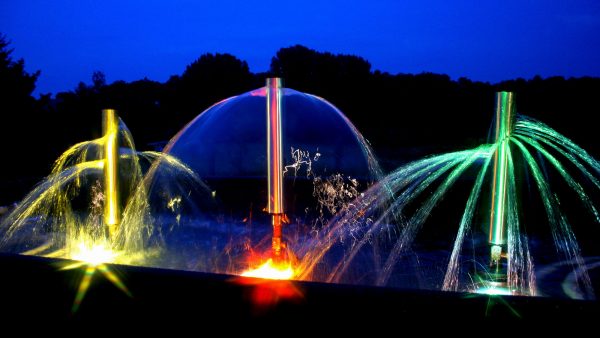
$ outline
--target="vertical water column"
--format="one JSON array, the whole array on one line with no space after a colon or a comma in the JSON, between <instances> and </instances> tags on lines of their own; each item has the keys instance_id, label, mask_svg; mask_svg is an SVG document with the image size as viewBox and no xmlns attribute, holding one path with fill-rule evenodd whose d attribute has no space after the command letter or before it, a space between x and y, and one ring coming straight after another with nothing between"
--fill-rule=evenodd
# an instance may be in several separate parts
<instances>
[{"instance_id":1,"label":"vertical water column","mask_svg":"<svg viewBox=\"0 0 600 338\"><path fill-rule=\"evenodd\" d=\"M118 225L120 220L119 205L118 178L118 124L118 118L115 110L111 109L106 109L102 111L103 115L104 152L104 218L105 224L108 229L109 236L113 236L117 233Z\"/></svg>"},{"instance_id":2,"label":"vertical water column","mask_svg":"<svg viewBox=\"0 0 600 338\"><path fill-rule=\"evenodd\" d=\"M272 215L273 234L272 239L272 258L275 263L280 263L282 260L282 223L284 214L283 201L283 180L282 137L282 84L280 78L267 78L266 83L267 119L267 143L268 189L268 213Z\"/></svg>"},{"instance_id":3,"label":"vertical water column","mask_svg":"<svg viewBox=\"0 0 600 338\"><path fill-rule=\"evenodd\" d=\"M496 106L495 142L498 147L494 155L493 162L494 166L492 186L492 192L489 235L490 253L490 261L491 273L496 275L501 279L506 277L502 267L501 261L505 256L507 225L507 204L508 164L510 151L509 148L509 139L514 129L515 116L516 116L514 96L513 92L498 92L496 95Z\"/></svg>"}]
</instances>

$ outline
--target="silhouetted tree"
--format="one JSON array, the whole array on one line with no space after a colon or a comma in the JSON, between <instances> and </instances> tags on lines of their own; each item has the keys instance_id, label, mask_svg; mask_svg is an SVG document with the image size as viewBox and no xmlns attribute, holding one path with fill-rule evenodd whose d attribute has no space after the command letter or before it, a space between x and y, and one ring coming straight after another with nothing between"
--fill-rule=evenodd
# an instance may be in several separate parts
<instances>
[{"instance_id":1,"label":"silhouetted tree","mask_svg":"<svg viewBox=\"0 0 600 338\"><path fill-rule=\"evenodd\" d=\"M172 109L171 116L180 124L186 123L214 103L231 96L242 93L251 89L254 82L253 77L249 70L247 63L229 54L213 54L207 53L188 65L182 75L171 77L167 83L167 93L166 105Z\"/></svg>"},{"instance_id":2,"label":"silhouetted tree","mask_svg":"<svg viewBox=\"0 0 600 338\"><path fill-rule=\"evenodd\" d=\"M147 79L144 79L128 83L121 81L115 82L103 88L102 95L102 102L104 107L110 107L118 110L120 116L127 125L134 136L136 146L140 149L148 149L148 143L158 141L167 140L173 136L183 125L174 125L169 110L165 109L164 103L165 89L165 85L158 82Z\"/></svg>"},{"instance_id":3,"label":"silhouetted tree","mask_svg":"<svg viewBox=\"0 0 600 338\"><path fill-rule=\"evenodd\" d=\"M242 90L247 89L252 77L247 63L229 54L218 54L204 54L198 59L187 66L180 78L179 88L188 94L193 98L206 100L221 99L238 94Z\"/></svg>"},{"instance_id":4,"label":"silhouetted tree","mask_svg":"<svg viewBox=\"0 0 600 338\"><path fill-rule=\"evenodd\" d=\"M13 49L9 48L10 43L4 34L0 34L0 115L1 119L0 126L0 144L2 144L2 156L3 160L0 169L0 205L11 202L25 191L30 183L20 183L29 179L28 177L39 173L36 160L32 155L25 155L31 153L31 138L39 133L41 129L42 121L39 121L40 115L35 99L31 95L40 72L37 71L31 74L25 71L25 64L23 59L14 60L11 56ZM35 151L43 151L43 147L36 147Z\"/></svg>"},{"instance_id":5,"label":"silhouetted tree","mask_svg":"<svg viewBox=\"0 0 600 338\"><path fill-rule=\"evenodd\" d=\"M14 109L31 109L34 100L31 94L35 88L35 84L41 72L37 71L32 74L27 73L24 69L25 65L23 59L13 60L11 56L13 50L8 47L10 43L5 35L0 34L0 98L2 105L10 107Z\"/></svg>"},{"instance_id":6,"label":"silhouetted tree","mask_svg":"<svg viewBox=\"0 0 600 338\"><path fill-rule=\"evenodd\" d=\"M94 71L92 77L92 82L93 86L95 89L99 89L102 87L106 86L106 78L104 73L100 71Z\"/></svg>"},{"instance_id":7,"label":"silhouetted tree","mask_svg":"<svg viewBox=\"0 0 600 338\"><path fill-rule=\"evenodd\" d=\"M270 69L273 74L284 78L286 86L292 87L302 91L308 91L323 96L327 95L340 96L344 94L352 95L366 85L366 81L371 74L370 70L371 66L369 62L358 56L340 54L336 55L327 52L322 53L300 45L280 49L272 59Z\"/></svg>"},{"instance_id":8,"label":"silhouetted tree","mask_svg":"<svg viewBox=\"0 0 600 338\"><path fill-rule=\"evenodd\" d=\"M597 98L597 94L600 90L600 78L585 77L577 78L551 77L544 79L538 75L529 80L519 79L501 82L495 86L495 90L514 91L516 95L517 110L522 113L538 119L556 129L588 150L596 151L595 155L598 156L597 127L595 123L589 123L600 111L600 102Z\"/></svg>"}]
</instances>

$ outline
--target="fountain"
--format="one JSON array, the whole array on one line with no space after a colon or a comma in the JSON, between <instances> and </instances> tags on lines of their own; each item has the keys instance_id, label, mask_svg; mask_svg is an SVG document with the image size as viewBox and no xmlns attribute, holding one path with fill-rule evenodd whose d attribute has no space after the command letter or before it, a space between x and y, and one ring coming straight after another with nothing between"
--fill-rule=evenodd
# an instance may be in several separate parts
<instances>
[{"instance_id":1,"label":"fountain","mask_svg":"<svg viewBox=\"0 0 600 338\"><path fill-rule=\"evenodd\" d=\"M103 110L103 137L74 145L57 159L51 174L30 193L2 223L0 251L79 260L96 267L106 263L116 263L233 274L260 267L289 278L293 275L292 263L297 262L293 248L311 233L317 233L340 208L346 208L360 192L382 175L369 146L348 119L331 104L320 98L283 87L279 78L267 80L267 86L220 102L201 114L170 141L164 153L136 151L131 135L112 109ZM219 214L214 218L205 211L219 205ZM196 173L200 173L212 188L201 182ZM268 192L264 193L263 182L267 183ZM288 235L282 228L288 222ZM263 246L270 239L270 249ZM270 222L273 233L267 231Z\"/></svg>"},{"instance_id":2,"label":"fountain","mask_svg":"<svg viewBox=\"0 0 600 338\"><path fill-rule=\"evenodd\" d=\"M517 190L536 188L555 247L558 254L573 267L574 274L572 278L579 298L594 298L593 289L581 254L581 250L557 196L550 186L550 175L561 177L568 188L587 210L591 221L597 223L600 219L590 194L597 194L600 163L567 138L540 122L524 116L516 116L513 93L497 93L495 135L495 142L472 149L428 157L402 166L389 174L353 201L353 206L336 215L319 237L309 240L302 249L296 250L303 259L297 269L299 278L336 282L404 286L417 282L424 288L500 294L538 295L533 256L529 240L534 234L527 234L521 216L527 212L518 197ZM429 230L420 249L430 253L419 256L414 245L427 220L443 205L439 203L451 190L459 179L468 180L475 176L471 190L461 192L468 198L462 208L453 199L450 213L462 209L457 233L448 255L441 255L437 242L441 236L436 231L448 236L448 224L455 222L445 218L435 231ZM425 282L414 279L424 269L419 259L432 261L429 273L444 270L444 274ZM533 187L528 186L517 174L531 172ZM473 226L474 221L487 225L487 233ZM330 260L329 266L319 273L314 268ZM487 237L487 255L481 251L483 236ZM484 198L488 189L484 182L490 178L489 201ZM535 249L548 256L548 250ZM447 262L436 265L433 261Z\"/></svg>"},{"instance_id":3,"label":"fountain","mask_svg":"<svg viewBox=\"0 0 600 338\"><path fill-rule=\"evenodd\" d=\"M525 213L528 221L539 223L540 215L546 219L558 254L573 267L576 298L593 298L593 291L579 245L554 192L550 188L551 176L559 176L587 210L593 222L598 222L599 217L590 194L597 194L599 163L574 143L542 123L516 114L514 94L503 92L497 94L494 135L492 142L473 149L433 156L402 166L373 185L373 178L382 177L367 143L344 117L324 128L323 114L311 114L311 108L325 102L320 99L282 87L279 79L268 79L266 87L219 102L197 117L172 140L166 150L200 173L232 208L231 214L244 219L238 227L230 225L228 239L212 235L215 243L228 243L219 252L228 251L227 266L217 263L200 271L238 273L259 265L257 274L250 270L243 274L251 276L269 276L327 282L407 287L416 284L421 288L500 294L539 295L533 254L548 255L547 249L531 248L530 240L538 240L537 228L530 235L524 230L535 226L525 224L522 217ZM430 216L440 212L442 199L453 190L462 189L454 183L471 180L473 188L461 191L466 198L466 205L453 201L450 208L455 213L462 209L457 233L451 234L450 226L438 227L443 235L430 232L420 235ZM345 147L355 147L354 155L341 161L330 161L343 148L310 128L317 126L327 131L336 126L349 126L334 133L338 135L350 131ZM521 189L538 190L544 215L529 210L518 198ZM313 217L299 217L309 203L302 201L302 185L311 186L309 195L318 202ZM442 250L427 242L429 234L442 238L455 235L455 241ZM247 180L256 179L268 189L254 192ZM297 221L286 226L289 235L286 241L281 229L287 216ZM257 205L264 205L270 220L259 219ZM228 194L227 179L235 181L234 200ZM355 186L349 173L364 180L362 187ZM362 174L347 164L362 164ZM272 269L272 262L283 264L281 269ZM267 113L266 129L262 123L265 109ZM549 262L550 258L542 257L540 264ZM429 261L430 267L423 268L423 260ZM272 234L265 232L271 223ZM323 179L324 172L334 174ZM421 235L424 241L415 247Z\"/></svg>"},{"instance_id":4,"label":"fountain","mask_svg":"<svg viewBox=\"0 0 600 338\"><path fill-rule=\"evenodd\" d=\"M421 288L501 294L540 295L533 256L541 250L533 245L522 216L526 211L518 198L520 189L532 189L525 181L531 176L558 253L575 268L571 277L575 298L593 298L593 290L581 250L556 194L550 187L550 177L559 176L597 223L600 219L592 198L600 186L600 163L568 139L542 123L516 114L514 94L502 92L497 94L494 140L477 148L433 156L409 163L384 176L366 140L340 111L321 98L283 87L280 78L271 78L265 87L216 103L190 122L170 141L163 153L136 151L130 134L113 109L104 111L103 138L74 145L57 160L51 174L23 200L1 225L0 251L80 260L105 272L104 263L118 263L261 277L400 287L417 285ZM449 230L454 218L435 219L445 196L456 191L467 199L464 205L452 199L446 215L459 212L458 231ZM430 219L444 224L427 231ZM438 243L450 236L456 239L444 247ZM472 183L467 190L459 181Z\"/></svg>"},{"instance_id":5,"label":"fountain","mask_svg":"<svg viewBox=\"0 0 600 338\"><path fill-rule=\"evenodd\" d=\"M295 275L293 268L299 258L295 253L296 247L323 229L332 215L348 205L361 192L383 175L369 145L348 119L330 103L318 97L283 87L280 78L270 78L264 87L219 102L199 115L178 133L167 145L165 152L179 159L195 171L211 188L216 199L220 202L222 217L216 223L206 224L198 252L213 252L191 269L202 271L265 277L289 278Z\"/></svg>"},{"instance_id":6,"label":"fountain","mask_svg":"<svg viewBox=\"0 0 600 338\"><path fill-rule=\"evenodd\" d=\"M137 152L130 133L111 108L103 111L103 137L74 145L62 154L56 161L50 175L28 194L0 224L0 251L78 260L97 266L104 263L116 263L142 265L163 265L162 260L166 254L163 237L169 225L165 220L163 208L179 196L199 190L209 194L204 185L190 169L173 157L158 152ZM185 184L184 191L178 184Z\"/></svg>"},{"instance_id":7,"label":"fountain","mask_svg":"<svg viewBox=\"0 0 600 338\"><path fill-rule=\"evenodd\" d=\"M266 87L267 115L267 180L268 184L267 211L271 215L272 219L273 232L272 237L271 258L257 269L253 269L242 273L242 276L281 279L289 279L293 277L294 273L288 257L284 257L283 249L286 245L282 238L282 232L283 220L285 217L283 203L283 178L282 133L282 94L281 96L282 87L280 78L268 78Z\"/></svg>"}]
</instances>

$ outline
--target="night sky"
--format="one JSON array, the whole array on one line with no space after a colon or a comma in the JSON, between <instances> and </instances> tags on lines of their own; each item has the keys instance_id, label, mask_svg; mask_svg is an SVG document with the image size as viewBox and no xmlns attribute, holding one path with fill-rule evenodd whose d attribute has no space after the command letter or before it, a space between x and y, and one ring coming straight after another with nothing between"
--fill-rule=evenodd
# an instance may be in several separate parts
<instances>
[{"instance_id":1,"label":"night sky","mask_svg":"<svg viewBox=\"0 0 600 338\"><path fill-rule=\"evenodd\" d=\"M172 75L181 74L187 65L204 53L230 53L248 62L252 72L267 71L271 60L279 48L300 44L319 51L359 55L371 62L373 68L392 73L419 73L424 71L447 74L455 79L462 76L475 80L494 82L520 77L529 78L536 76L600 76L600 1L507 0L503 1L441 0L401 1L397 0L343 1L306 0L298 1L195 1L53 0L0 0L0 30L12 43L15 58L24 58L28 72L42 70L35 94L71 90L81 81L90 83L93 70L104 71L109 83L116 80L132 81L146 77L158 81L165 81Z\"/></svg>"}]
</instances>

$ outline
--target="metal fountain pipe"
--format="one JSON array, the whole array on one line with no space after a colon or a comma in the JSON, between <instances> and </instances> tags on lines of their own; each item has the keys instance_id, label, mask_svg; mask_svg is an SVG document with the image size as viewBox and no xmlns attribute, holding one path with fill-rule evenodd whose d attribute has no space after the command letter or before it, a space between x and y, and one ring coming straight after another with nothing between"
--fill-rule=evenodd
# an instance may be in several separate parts
<instances>
[{"instance_id":1,"label":"metal fountain pipe","mask_svg":"<svg viewBox=\"0 0 600 338\"><path fill-rule=\"evenodd\" d=\"M507 199L509 139L514 129L516 113L514 95L512 92L496 92L496 103L495 116L496 120L495 129L495 142L498 146L497 150L494 154L494 166L490 220L489 238L489 242L491 246L491 257L492 263L498 263L502 255L502 246L506 244L506 209Z\"/></svg>"},{"instance_id":2,"label":"metal fountain pipe","mask_svg":"<svg viewBox=\"0 0 600 338\"><path fill-rule=\"evenodd\" d=\"M109 236L114 236L116 234L120 220L119 203L118 178L118 151L119 147L118 142L118 117L114 109L102 109L103 119L104 149L104 195L105 199L104 204L104 220L108 230Z\"/></svg>"},{"instance_id":3,"label":"metal fountain pipe","mask_svg":"<svg viewBox=\"0 0 600 338\"><path fill-rule=\"evenodd\" d=\"M267 117L267 149L268 183L268 213L272 215L273 232L272 241L272 257L275 262L281 261L282 257L282 221L284 212L283 203L283 183L282 130L282 83L281 78L266 78L266 85Z\"/></svg>"}]
</instances>

